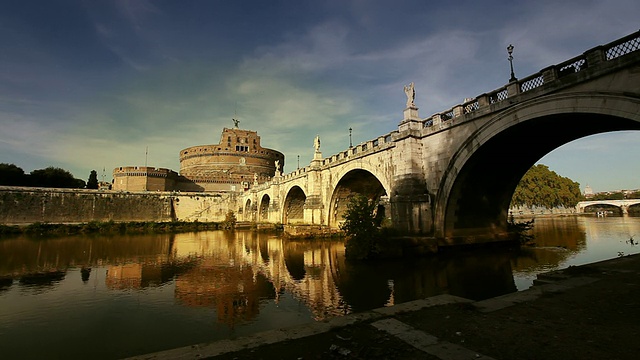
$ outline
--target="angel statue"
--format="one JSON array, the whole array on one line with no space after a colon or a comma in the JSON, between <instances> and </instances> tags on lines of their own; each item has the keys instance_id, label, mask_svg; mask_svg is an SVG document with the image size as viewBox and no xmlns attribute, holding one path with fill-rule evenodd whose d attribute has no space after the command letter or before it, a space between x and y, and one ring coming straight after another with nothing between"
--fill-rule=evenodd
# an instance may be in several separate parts
<instances>
[{"instance_id":1,"label":"angel statue","mask_svg":"<svg viewBox=\"0 0 640 360\"><path fill-rule=\"evenodd\" d=\"M275 160L276 175L280 175L281 173L280 166L280 162L279 160Z\"/></svg>"},{"instance_id":2,"label":"angel statue","mask_svg":"<svg viewBox=\"0 0 640 360\"><path fill-rule=\"evenodd\" d=\"M317 135L314 140L314 148L316 153L319 153L320 151L320 139L319 135Z\"/></svg>"},{"instance_id":3,"label":"angel statue","mask_svg":"<svg viewBox=\"0 0 640 360\"><path fill-rule=\"evenodd\" d=\"M415 96L415 91L414 84L412 81L408 86L404 85L404 91L407 97L407 107L415 107L415 102L414 104Z\"/></svg>"}]
</instances>

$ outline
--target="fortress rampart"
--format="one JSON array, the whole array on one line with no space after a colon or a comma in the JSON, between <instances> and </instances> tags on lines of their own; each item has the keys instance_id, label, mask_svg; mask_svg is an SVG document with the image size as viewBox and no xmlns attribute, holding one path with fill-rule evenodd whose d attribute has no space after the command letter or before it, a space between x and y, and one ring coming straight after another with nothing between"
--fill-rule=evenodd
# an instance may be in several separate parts
<instances>
[{"instance_id":1,"label":"fortress rampart","mask_svg":"<svg viewBox=\"0 0 640 360\"><path fill-rule=\"evenodd\" d=\"M28 224L36 222L61 223L78 223L94 221L152 221L156 222L171 221L190 221L217 222L224 221L226 213L235 203L234 194L155 192L133 192L72 189L17 187L0 186L0 224Z\"/></svg>"},{"instance_id":2,"label":"fortress rampart","mask_svg":"<svg viewBox=\"0 0 640 360\"><path fill-rule=\"evenodd\" d=\"M236 128L223 128L219 144L191 146L180 151L180 175L171 169L149 167L133 166L120 167L113 170L114 185L112 189L123 191L174 191L197 192L234 192L246 190L256 185L269 181L277 172L276 162L280 170L284 165L284 155L278 151L261 147L260 138L256 131L247 130Z\"/></svg>"}]
</instances>

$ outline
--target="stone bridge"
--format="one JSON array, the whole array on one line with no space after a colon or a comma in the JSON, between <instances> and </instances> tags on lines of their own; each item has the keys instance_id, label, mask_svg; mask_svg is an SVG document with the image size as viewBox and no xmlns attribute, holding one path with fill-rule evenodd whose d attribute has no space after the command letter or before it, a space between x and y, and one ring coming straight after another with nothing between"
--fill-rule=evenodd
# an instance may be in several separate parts
<instances>
[{"instance_id":1,"label":"stone bridge","mask_svg":"<svg viewBox=\"0 0 640 360\"><path fill-rule=\"evenodd\" d=\"M627 200L603 200L585 201L579 202L576 206L578 213L584 213L587 207L591 207L612 206L620 208L621 212L624 214L628 214L630 206L636 206L640 205L640 199L629 199Z\"/></svg>"},{"instance_id":2,"label":"stone bridge","mask_svg":"<svg viewBox=\"0 0 640 360\"><path fill-rule=\"evenodd\" d=\"M278 174L268 182L254 187L239 197L238 211L240 220L262 222L317 224L336 228L340 223L349 198L358 192L379 203L378 209L392 226L404 233L427 235L446 240L500 234L506 232L508 211L514 189L525 172L546 154L564 144L589 135L620 130L640 130L640 31L610 43L593 48L578 56L519 80L515 78L505 86L478 96L443 112L422 119L413 101L413 84L406 88L407 106L396 130L327 157L323 157L317 144L315 156L310 165L285 175Z\"/></svg>"}]
</instances>

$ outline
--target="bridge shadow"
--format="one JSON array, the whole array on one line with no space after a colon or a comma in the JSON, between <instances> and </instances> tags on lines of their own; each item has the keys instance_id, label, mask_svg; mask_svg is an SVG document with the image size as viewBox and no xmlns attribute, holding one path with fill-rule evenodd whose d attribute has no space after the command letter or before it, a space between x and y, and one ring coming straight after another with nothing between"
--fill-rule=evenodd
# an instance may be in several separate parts
<instances>
[{"instance_id":1,"label":"bridge shadow","mask_svg":"<svg viewBox=\"0 0 640 360\"><path fill-rule=\"evenodd\" d=\"M472 151L472 155L467 158L456 177L450 192L446 207L445 235L453 237L505 231L510 201L517 185L526 172L542 157L553 150L569 142L586 136L613 131L632 130L640 130L640 122L620 117L598 114L577 112L543 116L512 124L496 133L488 140L481 145L477 145L479 138L488 136L483 129L478 130L461 149L460 152Z\"/></svg>"}]
</instances>

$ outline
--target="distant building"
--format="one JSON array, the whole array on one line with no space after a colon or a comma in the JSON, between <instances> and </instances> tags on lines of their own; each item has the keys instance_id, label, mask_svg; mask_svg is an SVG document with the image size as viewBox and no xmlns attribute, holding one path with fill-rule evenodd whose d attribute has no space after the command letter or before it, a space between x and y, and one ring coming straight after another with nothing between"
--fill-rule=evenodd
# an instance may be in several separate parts
<instances>
[{"instance_id":1,"label":"distant building","mask_svg":"<svg viewBox=\"0 0 640 360\"><path fill-rule=\"evenodd\" d=\"M276 162L280 171L284 165L284 155L278 151L261 147L260 138L256 131L239 129L236 121L236 127L223 129L219 144L193 146L180 151L180 173L164 168L129 166L115 168L113 172L113 190L128 191L174 191L197 192L231 192L245 190L255 185L266 182L276 174Z\"/></svg>"},{"instance_id":2,"label":"distant building","mask_svg":"<svg viewBox=\"0 0 640 360\"><path fill-rule=\"evenodd\" d=\"M594 194L592 188L588 185L585 186L584 194L585 198L590 198L594 196Z\"/></svg>"}]
</instances>

